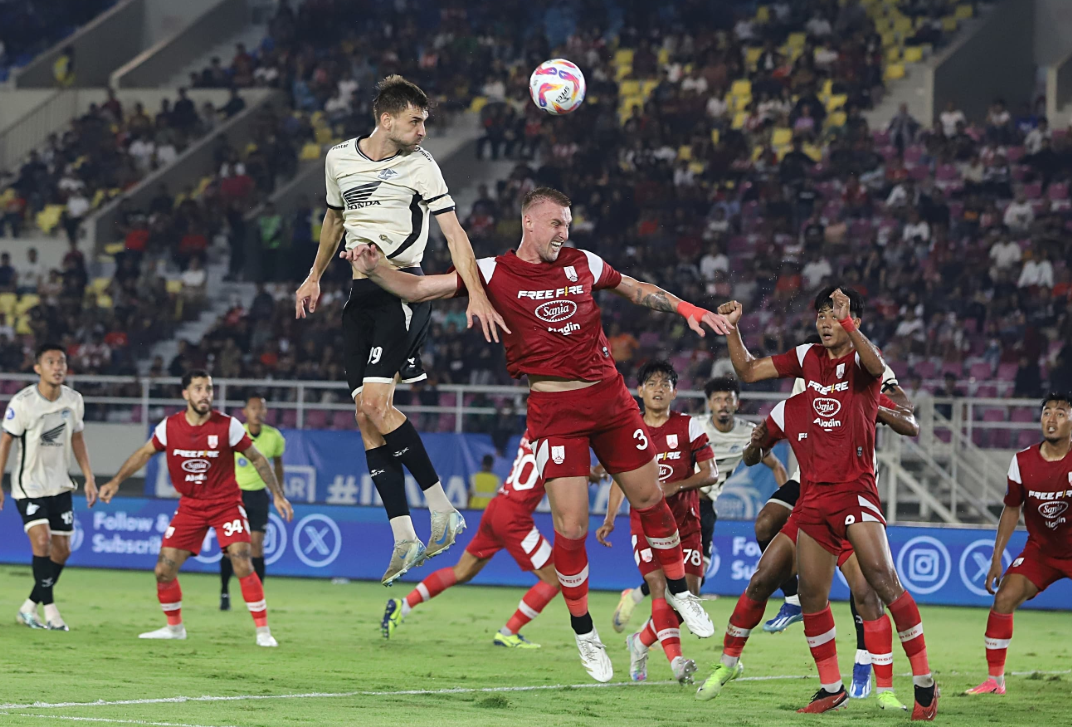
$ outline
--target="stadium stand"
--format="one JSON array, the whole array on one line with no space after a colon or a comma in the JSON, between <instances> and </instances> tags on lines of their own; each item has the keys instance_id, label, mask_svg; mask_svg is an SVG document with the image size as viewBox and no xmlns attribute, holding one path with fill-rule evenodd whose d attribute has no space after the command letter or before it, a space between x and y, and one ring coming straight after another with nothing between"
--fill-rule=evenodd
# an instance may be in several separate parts
<instances>
[{"instance_id":1,"label":"stadium stand","mask_svg":"<svg viewBox=\"0 0 1072 727\"><path fill-rule=\"evenodd\" d=\"M105 10L115 4L116 0L53 0L43 3L30 0L6 0L0 3L0 83L6 81L12 67L21 67L30 62L33 57L71 35L80 26L88 22Z\"/></svg>"}]
</instances>

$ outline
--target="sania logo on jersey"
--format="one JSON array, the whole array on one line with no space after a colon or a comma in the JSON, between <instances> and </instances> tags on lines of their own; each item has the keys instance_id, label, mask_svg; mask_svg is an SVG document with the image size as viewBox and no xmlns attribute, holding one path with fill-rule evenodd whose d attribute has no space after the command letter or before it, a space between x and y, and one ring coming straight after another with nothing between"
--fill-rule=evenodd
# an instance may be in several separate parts
<instances>
[{"instance_id":1,"label":"sania logo on jersey","mask_svg":"<svg viewBox=\"0 0 1072 727\"><path fill-rule=\"evenodd\" d=\"M346 204L348 210L353 210L375 205L381 205L380 201L368 199L383 182L377 181L357 186L342 193L342 197Z\"/></svg>"},{"instance_id":2,"label":"sania logo on jersey","mask_svg":"<svg viewBox=\"0 0 1072 727\"><path fill-rule=\"evenodd\" d=\"M66 426L66 421L58 426L46 431L41 434L40 443L41 446L63 446L63 442L59 441L62 434Z\"/></svg>"}]
</instances>

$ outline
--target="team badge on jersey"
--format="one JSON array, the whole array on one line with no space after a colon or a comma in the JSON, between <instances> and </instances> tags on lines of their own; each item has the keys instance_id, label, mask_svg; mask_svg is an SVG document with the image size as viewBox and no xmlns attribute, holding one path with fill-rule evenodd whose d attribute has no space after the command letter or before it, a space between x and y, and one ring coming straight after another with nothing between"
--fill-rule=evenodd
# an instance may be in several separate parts
<instances>
[{"instance_id":1,"label":"team badge on jersey","mask_svg":"<svg viewBox=\"0 0 1072 727\"><path fill-rule=\"evenodd\" d=\"M210 448L214 449L218 447L218 435L208 435L208 444Z\"/></svg>"},{"instance_id":2,"label":"team badge on jersey","mask_svg":"<svg viewBox=\"0 0 1072 727\"><path fill-rule=\"evenodd\" d=\"M841 362L836 368L836 375L839 380L843 378L845 372L846 364Z\"/></svg>"},{"instance_id":3,"label":"team badge on jersey","mask_svg":"<svg viewBox=\"0 0 1072 727\"><path fill-rule=\"evenodd\" d=\"M385 181L390 179L398 175L396 171L392 169L384 169L377 174L378 178Z\"/></svg>"},{"instance_id":4,"label":"team badge on jersey","mask_svg":"<svg viewBox=\"0 0 1072 727\"><path fill-rule=\"evenodd\" d=\"M678 445L678 436L675 434L669 434L666 438L668 448L673 449L677 449Z\"/></svg>"},{"instance_id":5,"label":"team badge on jersey","mask_svg":"<svg viewBox=\"0 0 1072 727\"><path fill-rule=\"evenodd\" d=\"M559 465L563 464L565 457L564 446L551 446L551 456L554 463Z\"/></svg>"},{"instance_id":6,"label":"team badge on jersey","mask_svg":"<svg viewBox=\"0 0 1072 727\"><path fill-rule=\"evenodd\" d=\"M578 275L574 266L567 266L563 269L567 278L570 282L578 282Z\"/></svg>"}]
</instances>

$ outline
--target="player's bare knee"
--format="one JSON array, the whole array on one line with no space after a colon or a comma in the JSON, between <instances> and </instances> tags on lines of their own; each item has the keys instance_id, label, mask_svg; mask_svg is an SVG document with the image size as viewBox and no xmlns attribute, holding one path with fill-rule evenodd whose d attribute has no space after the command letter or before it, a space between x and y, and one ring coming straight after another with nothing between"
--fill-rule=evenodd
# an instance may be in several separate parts
<instances>
[{"instance_id":1,"label":"player's bare knee","mask_svg":"<svg viewBox=\"0 0 1072 727\"><path fill-rule=\"evenodd\" d=\"M993 609L996 613L1003 614L1012 614L1023 600L1018 593L1015 593L1013 589L1005 586L1005 582L1003 582L996 595L994 600Z\"/></svg>"},{"instance_id":2,"label":"player's bare knee","mask_svg":"<svg viewBox=\"0 0 1072 727\"><path fill-rule=\"evenodd\" d=\"M777 533L774 529L775 521L775 517L765 510L762 510L757 516L754 525L754 530L757 541L764 542L768 542L772 540Z\"/></svg>"},{"instance_id":3,"label":"player's bare knee","mask_svg":"<svg viewBox=\"0 0 1072 727\"><path fill-rule=\"evenodd\" d=\"M60 537L51 541L50 546L50 556L53 561L61 564L66 562L70 554L69 538L65 537Z\"/></svg>"},{"instance_id":4,"label":"player's bare knee","mask_svg":"<svg viewBox=\"0 0 1072 727\"><path fill-rule=\"evenodd\" d=\"M562 521L555 524L555 534L572 540L577 540L585 538L587 534L587 522L562 520Z\"/></svg>"},{"instance_id":5,"label":"player's bare knee","mask_svg":"<svg viewBox=\"0 0 1072 727\"><path fill-rule=\"evenodd\" d=\"M745 592L749 599L759 602L763 602L769 599L786 578L779 578L776 569L764 569L760 568L754 573L747 586Z\"/></svg>"},{"instance_id":6,"label":"player's bare knee","mask_svg":"<svg viewBox=\"0 0 1072 727\"><path fill-rule=\"evenodd\" d=\"M666 586L666 581L661 571L643 576L649 587L650 593L652 599L660 599L665 598Z\"/></svg>"},{"instance_id":7,"label":"player's bare knee","mask_svg":"<svg viewBox=\"0 0 1072 727\"><path fill-rule=\"evenodd\" d=\"M883 603L874 590L868 588L861 590L852 590L852 597L858 612L863 620L870 621L880 618L884 611Z\"/></svg>"}]
</instances>

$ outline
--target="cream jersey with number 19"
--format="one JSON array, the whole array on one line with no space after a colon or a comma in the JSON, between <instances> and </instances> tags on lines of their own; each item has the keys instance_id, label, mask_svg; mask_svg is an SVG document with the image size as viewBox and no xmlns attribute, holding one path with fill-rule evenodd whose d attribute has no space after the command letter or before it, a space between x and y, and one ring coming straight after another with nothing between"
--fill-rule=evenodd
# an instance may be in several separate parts
<instances>
[{"instance_id":1,"label":"cream jersey with number 19","mask_svg":"<svg viewBox=\"0 0 1072 727\"><path fill-rule=\"evenodd\" d=\"M427 243L429 230L429 214L437 215L452 211L455 207L439 166L428 151L418 146L411 153L400 152L381 160L373 160L362 152L358 144L364 137L358 137L339 144L328 151L325 161L326 206L342 213L345 233L344 238L346 250L361 244L375 245L396 268L420 266Z\"/></svg>"},{"instance_id":2,"label":"cream jersey with number 19","mask_svg":"<svg viewBox=\"0 0 1072 727\"><path fill-rule=\"evenodd\" d=\"M15 457L11 480L12 497L16 499L52 497L77 488L69 474L69 465L72 455L72 436L84 430L84 403L81 394L66 386L61 386L59 398L51 402L41 394L38 385L34 384L21 390L11 399L3 420L3 430L17 440L18 452Z\"/></svg>"}]
</instances>

